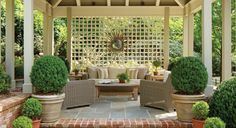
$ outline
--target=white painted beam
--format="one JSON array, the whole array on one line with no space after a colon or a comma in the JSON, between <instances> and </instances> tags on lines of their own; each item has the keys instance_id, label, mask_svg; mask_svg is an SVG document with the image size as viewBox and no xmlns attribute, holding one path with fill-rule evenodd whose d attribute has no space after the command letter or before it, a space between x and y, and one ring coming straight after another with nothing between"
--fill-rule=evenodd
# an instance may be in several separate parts
<instances>
[{"instance_id":1,"label":"white painted beam","mask_svg":"<svg viewBox=\"0 0 236 128\"><path fill-rule=\"evenodd\" d=\"M203 62L205 65L207 69L208 75L208 84L211 85L212 83L212 2L208 0L203 0L202 3L202 56Z\"/></svg>"},{"instance_id":2,"label":"white painted beam","mask_svg":"<svg viewBox=\"0 0 236 128\"><path fill-rule=\"evenodd\" d=\"M107 6L111 6L111 0L107 0Z\"/></svg>"},{"instance_id":3,"label":"white painted beam","mask_svg":"<svg viewBox=\"0 0 236 128\"><path fill-rule=\"evenodd\" d=\"M162 0L156 0L156 6L160 6L160 1Z\"/></svg>"},{"instance_id":4,"label":"white painted beam","mask_svg":"<svg viewBox=\"0 0 236 128\"><path fill-rule=\"evenodd\" d=\"M71 54L72 50L71 52L72 48L71 44L72 42L72 25L71 27L72 23L72 12L71 8L68 7L67 10L67 59L69 62L71 68L72 62L72 52Z\"/></svg>"},{"instance_id":5,"label":"white painted beam","mask_svg":"<svg viewBox=\"0 0 236 128\"><path fill-rule=\"evenodd\" d=\"M53 8L55 8L59 5L62 0L51 0L51 4Z\"/></svg>"},{"instance_id":6,"label":"white painted beam","mask_svg":"<svg viewBox=\"0 0 236 128\"><path fill-rule=\"evenodd\" d=\"M34 59L34 29L33 22L34 24L33 11L33 1L31 0L24 0L24 77L23 92L26 93L32 93L32 84L30 79L30 75L31 69L33 65Z\"/></svg>"},{"instance_id":7,"label":"white painted beam","mask_svg":"<svg viewBox=\"0 0 236 128\"><path fill-rule=\"evenodd\" d=\"M186 3L186 0L175 0L175 1L181 8L185 8L184 7Z\"/></svg>"},{"instance_id":8,"label":"white painted beam","mask_svg":"<svg viewBox=\"0 0 236 128\"><path fill-rule=\"evenodd\" d=\"M169 12L169 7L165 7L164 12L164 42L163 46L164 58L164 69L167 69L169 64L169 21L170 17Z\"/></svg>"},{"instance_id":9,"label":"white painted beam","mask_svg":"<svg viewBox=\"0 0 236 128\"><path fill-rule=\"evenodd\" d=\"M76 2L77 6L81 6L81 1L80 0L76 0Z\"/></svg>"},{"instance_id":10,"label":"white painted beam","mask_svg":"<svg viewBox=\"0 0 236 128\"><path fill-rule=\"evenodd\" d=\"M232 45L231 38L231 0L222 0L222 24L223 28L222 37L222 79L223 81L229 79L230 79L232 73L231 72L231 43Z\"/></svg>"},{"instance_id":11,"label":"white painted beam","mask_svg":"<svg viewBox=\"0 0 236 128\"><path fill-rule=\"evenodd\" d=\"M126 4L125 2L125 6L129 6L129 0L125 0Z\"/></svg>"},{"instance_id":12,"label":"white painted beam","mask_svg":"<svg viewBox=\"0 0 236 128\"><path fill-rule=\"evenodd\" d=\"M184 25L183 23L184 27L184 34L183 49L183 56L193 56L194 39L194 15L195 14L191 13L191 9L189 6L184 8L187 8L185 9L186 11L183 17Z\"/></svg>"},{"instance_id":13,"label":"white painted beam","mask_svg":"<svg viewBox=\"0 0 236 128\"><path fill-rule=\"evenodd\" d=\"M14 0L7 0L6 3L6 71L8 75L10 75L12 81L11 82L11 88L14 89L15 87L15 77L14 62L15 54L14 50L15 36L15 29L14 10Z\"/></svg>"},{"instance_id":14,"label":"white painted beam","mask_svg":"<svg viewBox=\"0 0 236 128\"><path fill-rule=\"evenodd\" d=\"M81 7L75 6L77 7L71 7L72 11L72 16L164 16L164 7L158 6L159 7L153 6L154 7L149 7L125 6L118 6L94 7L87 7L79 6ZM67 7L58 7L53 9L53 13L54 17L67 17ZM183 16L183 8L177 7L169 7L170 16Z\"/></svg>"}]
</instances>

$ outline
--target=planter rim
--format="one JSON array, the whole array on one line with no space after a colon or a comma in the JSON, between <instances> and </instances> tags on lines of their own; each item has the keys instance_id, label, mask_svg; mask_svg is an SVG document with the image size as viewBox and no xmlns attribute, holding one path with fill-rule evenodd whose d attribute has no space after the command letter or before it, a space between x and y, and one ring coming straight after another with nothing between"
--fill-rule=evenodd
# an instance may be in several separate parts
<instances>
[{"instance_id":1,"label":"planter rim","mask_svg":"<svg viewBox=\"0 0 236 128\"><path fill-rule=\"evenodd\" d=\"M44 95L32 94L33 97L42 98L52 98L65 97L65 93L61 93L63 94L58 94L48 95Z\"/></svg>"},{"instance_id":2,"label":"planter rim","mask_svg":"<svg viewBox=\"0 0 236 128\"><path fill-rule=\"evenodd\" d=\"M175 94L173 92L172 96L175 97L189 97L187 98L196 97L205 97L205 94L193 95L189 95Z\"/></svg>"}]
</instances>

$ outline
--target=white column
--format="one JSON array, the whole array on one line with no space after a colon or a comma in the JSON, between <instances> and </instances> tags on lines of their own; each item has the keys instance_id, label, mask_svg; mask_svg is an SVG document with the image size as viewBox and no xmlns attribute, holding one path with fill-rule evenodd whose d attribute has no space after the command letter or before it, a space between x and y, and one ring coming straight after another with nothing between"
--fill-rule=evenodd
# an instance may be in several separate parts
<instances>
[{"instance_id":1,"label":"white column","mask_svg":"<svg viewBox=\"0 0 236 128\"><path fill-rule=\"evenodd\" d=\"M71 68L72 60L72 56L71 58L72 55L71 50L72 50L71 46L72 40L71 28L72 22L72 15L71 8L67 8L67 58L69 62Z\"/></svg>"},{"instance_id":2,"label":"white column","mask_svg":"<svg viewBox=\"0 0 236 128\"><path fill-rule=\"evenodd\" d=\"M49 52L49 55L54 55L54 28L53 17L52 16L48 16L48 43L49 41L48 45L49 43L48 47L49 49L48 48Z\"/></svg>"},{"instance_id":3,"label":"white column","mask_svg":"<svg viewBox=\"0 0 236 128\"><path fill-rule=\"evenodd\" d=\"M222 37L222 80L226 80L230 78L231 76L231 0L222 0L222 24L223 28Z\"/></svg>"},{"instance_id":4,"label":"white column","mask_svg":"<svg viewBox=\"0 0 236 128\"><path fill-rule=\"evenodd\" d=\"M212 1L210 0L202 0L202 51L203 57L202 55L203 62L205 65L207 69L208 75L208 84L211 85L212 83Z\"/></svg>"},{"instance_id":5,"label":"white column","mask_svg":"<svg viewBox=\"0 0 236 128\"><path fill-rule=\"evenodd\" d=\"M168 68L169 60L169 17L170 19L169 11L169 7L165 7L164 12L164 43L163 47L164 55L164 68L166 69Z\"/></svg>"},{"instance_id":6,"label":"white column","mask_svg":"<svg viewBox=\"0 0 236 128\"><path fill-rule=\"evenodd\" d=\"M12 81L11 82L11 88L14 89L15 87L15 83L14 66L15 68L14 59L15 61L14 56L15 58L14 51L15 35L14 20L14 0L6 0L6 71L10 76Z\"/></svg>"},{"instance_id":7,"label":"white column","mask_svg":"<svg viewBox=\"0 0 236 128\"><path fill-rule=\"evenodd\" d=\"M48 33L48 17L47 10L43 15L43 51L44 55L48 55L49 54L49 50L48 47L49 41L48 36L49 38Z\"/></svg>"},{"instance_id":8,"label":"white column","mask_svg":"<svg viewBox=\"0 0 236 128\"><path fill-rule=\"evenodd\" d=\"M193 42L194 34L194 17L193 13L190 12L191 8L190 10L190 6L186 7L185 8L185 13L183 17L184 25L184 34L183 49L183 56L193 56L193 52L194 40Z\"/></svg>"},{"instance_id":9,"label":"white column","mask_svg":"<svg viewBox=\"0 0 236 128\"><path fill-rule=\"evenodd\" d=\"M34 54L33 50L34 46L33 44L34 40L34 29L33 25L34 21L33 14L33 0L24 0L24 79L23 92L26 93L32 93L32 84L30 79L30 75L31 69L33 65L34 58Z\"/></svg>"}]
</instances>

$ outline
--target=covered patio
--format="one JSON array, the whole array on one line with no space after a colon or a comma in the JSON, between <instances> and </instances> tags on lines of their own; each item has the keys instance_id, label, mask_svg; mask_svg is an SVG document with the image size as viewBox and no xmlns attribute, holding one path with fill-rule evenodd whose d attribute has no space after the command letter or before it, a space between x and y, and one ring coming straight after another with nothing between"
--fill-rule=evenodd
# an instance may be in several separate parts
<instances>
[{"instance_id":1,"label":"covered patio","mask_svg":"<svg viewBox=\"0 0 236 128\"><path fill-rule=\"evenodd\" d=\"M34 61L33 50L34 35L33 16L33 10L38 10L42 12L44 16L43 43L43 51L44 55L53 55L54 51L53 22L54 19L60 17L66 17L68 22L67 27L68 32L67 33L67 57L71 66L72 60L72 19L79 16L95 16L97 17L108 16L112 17L117 16L130 16L134 17L151 16L159 16L164 18L163 41L163 67L167 69L169 62L169 40L170 36L169 23L170 17L175 16L183 18L184 37L183 44L183 56L193 56L194 18L194 14L200 10L202 10L202 36L203 34L202 43L202 60L207 68L209 77L208 84L212 85L212 19L211 8L214 1L208 0L150 0L146 1L142 0L137 1L131 0L95 0L91 1L77 0L38 0L32 1L25 0L24 3L24 44L24 78L23 93L32 93L32 85L29 76ZM223 52L222 57L222 79L224 80L228 79L231 75L231 64L231 20L230 16L231 12L231 0L222 0L223 10L223 23L222 48ZM6 3L6 56L6 70L12 79L12 88L15 89L14 66L14 4L14 0L7 0Z\"/></svg>"},{"instance_id":2,"label":"covered patio","mask_svg":"<svg viewBox=\"0 0 236 128\"><path fill-rule=\"evenodd\" d=\"M31 69L34 63L34 18L33 11L37 10L43 13L43 55L54 55L54 19L63 17L67 19L67 58L71 68L74 60L78 60L79 56L78 51L83 50L83 47L76 47L76 45L86 46L84 45L95 46L87 39L85 43L80 41L79 35L81 31L85 32L79 27L80 19L82 23L84 18L87 23L86 26L87 32L89 27L91 31L98 31L92 28L93 23L88 24L86 18L95 19L94 26L98 25L95 18L108 17L112 18L119 17L133 18L148 17L160 17L163 22L163 27L160 38L151 38L153 48L156 40L161 46L159 56L162 60L162 65L164 69L168 70L170 51L170 21L171 17L179 17L183 19L183 56L193 56L194 52L194 14L202 10L202 61L207 69L208 75L208 86L212 86L212 4L215 0L24 0L24 75L23 93L33 93L33 89L30 77ZM79 126L90 127L101 127L105 126L116 127L121 127L123 126L134 127L138 126L143 127L148 126L153 127L192 127L192 124L177 121L175 112L167 112L157 109L140 106L140 98L136 101L131 101L126 97L119 96L109 97L103 96L95 101L97 102L89 106L71 109L63 110L61 114L61 119L55 123L42 124L42 127L75 127ZM223 28L222 37L222 80L227 80L232 76L231 67L231 0L222 0L222 23ZM14 91L16 87L14 64L15 60L14 49L15 36L14 5L14 0L6 0L6 55L5 59L6 71L11 77L11 87ZM142 47L134 53L142 51L146 47ZM95 37L94 42L101 43L105 40L99 40L97 42ZM107 59L108 55L102 59L103 63ZM135 45L136 41L129 41ZM154 55L156 51L152 51L151 54ZM104 46L99 45L100 49ZM144 33L144 42L146 38ZM140 59L142 63L146 62ZM130 45L127 45L127 50Z\"/></svg>"}]
</instances>

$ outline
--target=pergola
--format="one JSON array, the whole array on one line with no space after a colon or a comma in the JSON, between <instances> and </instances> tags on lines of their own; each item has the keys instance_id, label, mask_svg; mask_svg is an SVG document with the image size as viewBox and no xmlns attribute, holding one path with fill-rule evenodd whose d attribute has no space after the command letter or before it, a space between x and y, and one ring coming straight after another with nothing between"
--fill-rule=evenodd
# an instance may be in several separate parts
<instances>
[{"instance_id":1,"label":"pergola","mask_svg":"<svg viewBox=\"0 0 236 128\"><path fill-rule=\"evenodd\" d=\"M193 56L194 28L194 14L200 10L202 10L202 54L203 52L202 60L207 68L209 77L208 84L211 85L212 75L212 4L213 0L24 0L24 78L23 93L32 93L32 85L30 79L30 74L34 59L33 48L34 37L33 24L34 20L33 15L33 10L35 9L43 12L44 17L43 42L43 49L44 55L52 55L54 52L53 19L59 17L67 17L68 23L68 33L67 37L68 45L68 58L71 59L71 41L72 43L71 33L72 17L79 16L160 16L164 17L164 42L163 46L164 56L164 68L167 68L169 61L169 22L170 16L176 16L183 17L184 25L183 56ZM223 39L222 44L223 48L222 65L222 71L223 81L231 77L231 0L222 0L223 10L222 8L223 19ZM6 0L6 70L12 79L12 88L15 88L14 71L14 0Z\"/></svg>"}]
</instances>

